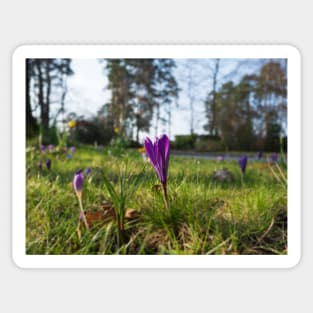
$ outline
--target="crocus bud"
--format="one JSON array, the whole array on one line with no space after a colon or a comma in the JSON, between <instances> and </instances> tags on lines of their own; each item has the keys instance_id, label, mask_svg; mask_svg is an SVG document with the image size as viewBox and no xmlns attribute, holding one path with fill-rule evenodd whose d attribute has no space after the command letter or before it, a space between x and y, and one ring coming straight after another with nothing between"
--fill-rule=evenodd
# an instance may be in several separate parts
<instances>
[{"instance_id":1,"label":"crocus bud","mask_svg":"<svg viewBox=\"0 0 313 313\"><path fill-rule=\"evenodd\" d=\"M221 162L224 161L224 156L218 156L217 159L217 161Z\"/></svg>"},{"instance_id":2,"label":"crocus bud","mask_svg":"<svg viewBox=\"0 0 313 313\"><path fill-rule=\"evenodd\" d=\"M91 174L91 168L88 167L88 169L87 167L85 171L87 176L90 176Z\"/></svg>"},{"instance_id":3,"label":"crocus bud","mask_svg":"<svg viewBox=\"0 0 313 313\"><path fill-rule=\"evenodd\" d=\"M241 169L242 173L244 173L246 169L247 161L247 156L244 156L240 157L239 161L239 165Z\"/></svg>"},{"instance_id":4,"label":"crocus bud","mask_svg":"<svg viewBox=\"0 0 313 313\"><path fill-rule=\"evenodd\" d=\"M73 181L73 186L76 193L78 197L81 197L82 190L83 188L84 178L82 170L79 170L79 171L75 173Z\"/></svg>"},{"instance_id":5,"label":"crocus bud","mask_svg":"<svg viewBox=\"0 0 313 313\"><path fill-rule=\"evenodd\" d=\"M52 160L48 159L46 161L46 166L49 171L51 168L51 161Z\"/></svg>"},{"instance_id":6,"label":"crocus bud","mask_svg":"<svg viewBox=\"0 0 313 313\"><path fill-rule=\"evenodd\" d=\"M274 163L278 161L278 155L275 153L274 152L271 156L271 160L273 164Z\"/></svg>"},{"instance_id":7,"label":"crocus bud","mask_svg":"<svg viewBox=\"0 0 313 313\"><path fill-rule=\"evenodd\" d=\"M156 140L153 144L149 137L146 137L144 144L145 150L158 176L161 183L165 186L167 182L168 168L170 153L170 140L166 135L162 135L160 138L156 138Z\"/></svg>"}]
</instances>

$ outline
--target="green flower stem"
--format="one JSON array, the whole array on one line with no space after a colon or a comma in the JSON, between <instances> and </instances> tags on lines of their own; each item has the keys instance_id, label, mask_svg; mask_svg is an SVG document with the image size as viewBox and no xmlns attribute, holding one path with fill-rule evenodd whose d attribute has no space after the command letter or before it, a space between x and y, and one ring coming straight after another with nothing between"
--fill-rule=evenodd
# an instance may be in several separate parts
<instances>
[{"instance_id":1,"label":"green flower stem","mask_svg":"<svg viewBox=\"0 0 313 313\"><path fill-rule=\"evenodd\" d=\"M123 218L122 216L118 216L117 218L118 234L118 247L119 247L124 244L124 223Z\"/></svg>"},{"instance_id":2,"label":"green flower stem","mask_svg":"<svg viewBox=\"0 0 313 313\"><path fill-rule=\"evenodd\" d=\"M169 210L169 203L167 191L167 186L164 184L162 184L163 194L163 196L165 204L167 210Z\"/></svg>"},{"instance_id":3,"label":"green flower stem","mask_svg":"<svg viewBox=\"0 0 313 313\"><path fill-rule=\"evenodd\" d=\"M78 196L79 203L80 209L81 212L83 217L83 221L87 230L89 230L89 225L88 225L86 217L83 209L82 198L81 196Z\"/></svg>"},{"instance_id":4,"label":"green flower stem","mask_svg":"<svg viewBox=\"0 0 313 313\"><path fill-rule=\"evenodd\" d=\"M244 181L244 173L241 172L241 182L243 188L245 186Z\"/></svg>"}]
</instances>

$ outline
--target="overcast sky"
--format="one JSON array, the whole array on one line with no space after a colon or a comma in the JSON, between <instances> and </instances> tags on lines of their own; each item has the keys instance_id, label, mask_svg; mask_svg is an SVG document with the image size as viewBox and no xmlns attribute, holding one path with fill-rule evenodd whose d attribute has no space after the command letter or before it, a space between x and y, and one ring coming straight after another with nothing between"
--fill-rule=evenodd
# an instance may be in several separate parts
<instances>
[{"instance_id":1,"label":"overcast sky","mask_svg":"<svg viewBox=\"0 0 313 313\"><path fill-rule=\"evenodd\" d=\"M201 59L203 60L180 59L176 61L177 67L174 74L181 89L178 101L178 106L173 105L172 114L171 139L178 134L186 134L190 133L190 122L191 118L188 91L188 76L191 76L194 82L191 93L194 98L194 108L195 112L194 121L194 131L197 133L204 133L203 126L206 122L204 112L204 100L209 92L212 88L212 73L214 64L214 60ZM110 100L110 93L106 88L108 83L104 69L104 64L102 64L96 59L72 59L72 66L74 74L68 78L68 92L65 105L66 113L74 112L78 115L82 115L89 117L95 114L99 110L102 105ZM244 74L255 72L260 65L261 60L250 60L245 62L239 59L234 60L230 59L227 60L223 59L220 63L220 84L227 79L239 80ZM142 140L146 135L153 137L155 136L153 125L149 134L144 133L140 135ZM168 133L168 125L159 126L160 133ZM239 68L237 64L242 64Z\"/></svg>"}]
</instances>

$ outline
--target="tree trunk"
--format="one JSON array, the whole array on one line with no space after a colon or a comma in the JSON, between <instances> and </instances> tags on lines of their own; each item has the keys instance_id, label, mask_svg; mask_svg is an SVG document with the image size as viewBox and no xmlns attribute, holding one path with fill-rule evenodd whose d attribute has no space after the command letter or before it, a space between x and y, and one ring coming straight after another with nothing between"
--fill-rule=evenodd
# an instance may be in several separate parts
<instances>
[{"instance_id":1,"label":"tree trunk","mask_svg":"<svg viewBox=\"0 0 313 313\"><path fill-rule=\"evenodd\" d=\"M136 134L136 142L139 143L139 127L137 127Z\"/></svg>"},{"instance_id":2,"label":"tree trunk","mask_svg":"<svg viewBox=\"0 0 313 313\"><path fill-rule=\"evenodd\" d=\"M171 105L169 102L168 107L168 136L170 140L171 137L171 121L172 123L171 118Z\"/></svg>"},{"instance_id":3,"label":"tree trunk","mask_svg":"<svg viewBox=\"0 0 313 313\"><path fill-rule=\"evenodd\" d=\"M33 137L38 129L38 127L36 121L32 113L31 100L30 90L31 88L31 67L32 65L30 60L26 60L26 100L25 98L26 106L26 137L29 138Z\"/></svg>"},{"instance_id":4,"label":"tree trunk","mask_svg":"<svg viewBox=\"0 0 313 313\"><path fill-rule=\"evenodd\" d=\"M48 61L36 60L36 66L38 73L38 97L40 109L40 125L41 139L42 143L47 143L48 139L49 121L49 105L50 85L50 73L48 76L47 72L49 71ZM45 95L45 90L44 85L47 84L46 87L46 98ZM45 81L44 74L45 74L47 80L49 80L49 81ZM43 71L45 66L45 72Z\"/></svg>"},{"instance_id":5,"label":"tree trunk","mask_svg":"<svg viewBox=\"0 0 313 313\"><path fill-rule=\"evenodd\" d=\"M217 86L217 78L219 70L219 65L220 59L216 59L215 68L213 76L213 84L212 97L211 108L212 118L211 122L210 131L211 135L217 136L218 134L216 122L217 116L216 92Z\"/></svg>"},{"instance_id":6,"label":"tree trunk","mask_svg":"<svg viewBox=\"0 0 313 313\"><path fill-rule=\"evenodd\" d=\"M157 103L156 108L156 116L155 131L155 137L158 137L158 126L160 118L160 105L161 104Z\"/></svg>"}]
</instances>

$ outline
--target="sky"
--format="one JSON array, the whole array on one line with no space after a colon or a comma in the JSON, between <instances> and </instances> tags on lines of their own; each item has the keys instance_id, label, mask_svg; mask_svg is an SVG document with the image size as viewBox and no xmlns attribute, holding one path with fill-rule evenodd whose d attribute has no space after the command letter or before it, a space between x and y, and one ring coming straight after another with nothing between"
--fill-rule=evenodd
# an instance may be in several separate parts
<instances>
[{"instance_id":1,"label":"sky","mask_svg":"<svg viewBox=\"0 0 313 313\"><path fill-rule=\"evenodd\" d=\"M190 95L194 100L194 132L199 134L204 133L203 126L206 123L204 111L204 101L208 93L212 88L212 75L215 60L203 59L180 59L175 61L177 66L174 73L179 86L181 89L178 100L177 105L173 104L172 109L172 121L170 134L172 139L177 135L190 133L190 122L191 118L190 107ZM103 104L110 100L110 92L106 89L108 82L104 69L104 64L95 59L72 59L72 66L75 75L70 76L67 81L68 91L65 102L65 107L66 113L74 112L78 115L83 115L89 117L96 114ZM220 62L220 72L219 82L220 84L227 79L239 80L245 74L255 72L260 66L260 60L248 60L244 61L239 59L222 59ZM153 122L149 133L142 133L139 140L143 140L145 136L155 137ZM169 133L168 125L160 125L160 134L165 133ZM188 86L189 80L193 82L190 89Z\"/></svg>"}]
</instances>

